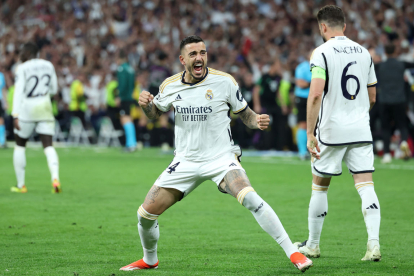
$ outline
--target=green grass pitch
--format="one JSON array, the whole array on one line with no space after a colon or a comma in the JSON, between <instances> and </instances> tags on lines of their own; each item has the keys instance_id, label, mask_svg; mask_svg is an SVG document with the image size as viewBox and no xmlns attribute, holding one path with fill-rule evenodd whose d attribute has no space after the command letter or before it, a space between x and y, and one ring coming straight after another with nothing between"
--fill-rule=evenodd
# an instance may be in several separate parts
<instances>
[{"instance_id":1,"label":"green grass pitch","mask_svg":"<svg viewBox=\"0 0 414 276\"><path fill-rule=\"evenodd\" d=\"M26 182L29 192L25 194L12 194L9 190L15 183L11 149L0 151L0 275L104 275L296 275L301 273L295 269L276 242L261 229L251 214L232 197L220 193L213 182L207 181L187 197L160 216L159 269L147 271L121 272L119 268L141 258L142 251L138 234L136 212L154 181L172 160L172 155L162 154L157 148L126 155L117 149L58 149L63 194L52 194L46 160L41 149L27 148ZM390 165L382 165L376 161L375 186L381 205L382 217L380 238L383 259L380 263L360 262L365 252L367 235L362 215L359 195L354 187L352 178L345 169L343 175L334 179L329 191L329 214L326 218L321 241L322 258L314 259L314 267L307 271L307 275L414 275L413 255L414 235L414 162L396 161ZM256 157L243 157L242 163L255 189L273 208L280 218L292 241L302 241L307 238L307 212L311 191L311 175L309 162L301 162L294 158Z\"/></svg>"}]
</instances>

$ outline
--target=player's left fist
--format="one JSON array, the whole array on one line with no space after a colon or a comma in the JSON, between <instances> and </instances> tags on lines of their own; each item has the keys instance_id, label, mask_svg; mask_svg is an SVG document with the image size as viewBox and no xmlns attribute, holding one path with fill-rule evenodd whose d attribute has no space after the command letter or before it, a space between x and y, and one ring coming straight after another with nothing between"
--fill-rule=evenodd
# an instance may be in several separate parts
<instances>
[{"instance_id":1,"label":"player's left fist","mask_svg":"<svg viewBox=\"0 0 414 276\"><path fill-rule=\"evenodd\" d=\"M260 130L262 130L267 129L270 123L270 119L269 115L265 114L257 114L257 125Z\"/></svg>"}]
</instances>

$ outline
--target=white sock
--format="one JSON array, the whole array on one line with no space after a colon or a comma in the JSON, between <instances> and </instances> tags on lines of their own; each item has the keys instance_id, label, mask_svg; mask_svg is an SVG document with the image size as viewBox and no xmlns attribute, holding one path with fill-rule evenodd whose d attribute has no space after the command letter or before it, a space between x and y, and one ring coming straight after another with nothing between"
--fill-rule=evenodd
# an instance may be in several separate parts
<instances>
[{"instance_id":1,"label":"white sock","mask_svg":"<svg viewBox=\"0 0 414 276\"><path fill-rule=\"evenodd\" d=\"M312 249L316 248L319 244L323 223L328 211L328 199L327 201L328 186L320 186L313 183L312 186L312 194L309 206L308 215L308 222L309 236L306 245Z\"/></svg>"},{"instance_id":2,"label":"white sock","mask_svg":"<svg viewBox=\"0 0 414 276\"><path fill-rule=\"evenodd\" d=\"M270 206L256 193L252 187L247 187L242 189L237 196L238 201L245 207L251 211L256 220L262 228L265 231L282 247L286 254L289 259L292 253L298 252L297 248L293 245L281 222L276 214Z\"/></svg>"},{"instance_id":3,"label":"white sock","mask_svg":"<svg viewBox=\"0 0 414 276\"><path fill-rule=\"evenodd\" d=\"M365 182L356 183L355 186L361 198L362 202L362 211L364 218L368 234L368 244L371 250L374 245L379 246L379 233L381 216L380 213L380 205L376 194L374 188L374 183L371 181Z\"/></svg>"},{"instance_id":4,"label":"white sock","mask_svg":"<svg viewBox=\"0 0 414 276\"><path fill-rule=\"evenodd\" d=\"M157 251L157 244L160 235L158 221L157 222L158 215L151 214L146 211L141 205L138 210L138 229L140 237L144 255L143 259L145 263L149 265L153 265L158 262Z\"/></svg>"},{"instance_id":5,"label":"white sock","mask_svg":"<svg viewBox=\"0 0 414 276\"><path fill-rule=\"evenodd\" d=\"M13 158L13 162L16 176L17 180L17 186L18 188L22 188L25 184L25 170L26 164L25 147L20 147L22 146L15 145L14 149Z\"/></svg>"},{"instance_id":6,"label":"white sock","mask_svg":"<svg viewBox=\"0 0 414 276\"><path fill-rule=\"evenodd\" d=\"M59 180L59 164L57 152L53 146L49 146L49 147L44 148L44 152L46 156L49 169L51 174L52 180L53 182L56 178L56 180Z\"/></svg>"}]
</instances>

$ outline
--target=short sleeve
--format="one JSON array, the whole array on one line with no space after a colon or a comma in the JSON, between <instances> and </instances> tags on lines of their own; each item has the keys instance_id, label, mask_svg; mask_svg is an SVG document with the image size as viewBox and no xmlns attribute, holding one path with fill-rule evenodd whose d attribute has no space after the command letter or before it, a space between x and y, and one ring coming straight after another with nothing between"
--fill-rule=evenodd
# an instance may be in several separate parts
<instances>
[{"instance_id":1,"label":"short sleeve","mask_svg":"<svg viewBox=\"0 0 414 276\"><path fill-rule=\"evenodd\" d=\"M319 67L325 70L326 70L326 66L322 51L321 51L320 47L318 48L316 48L313 52L310 59L310 71L311 71L313 67Z\"/></svg>"},{"instance_id":2,"label":"short sleeve","mask_svg":"<svg viewBox=\"0 0 414 276\"><path fill-rule=\"evenodd\" d=\"M371 58L371 63L369 71L368 78L367 87L371 87L376 86L377 82L377 80L375 72L375 67L372 61L372 59Z\"/></svg>"},{"instance_id":3,"label":"short sleeve","mask_svg":"<svg viewBox=\"0 0 414 276\"><path fill-rule=\"evenodd\" d=\"M230 85L230 90L229 103L234 114L237 114L245 110L248 106L248 105L244 98L238 85L234 85L232 82Z\"/></svg>"},{"instance_id":4,"label":"short sleeve","mask_svg":"<svg viewBox=\"0 0 414 276\"><path fill-rule=\"evenodd\" d=\"M164 89L164 93L160 93L160 92L155 96L153 102L158 109L163 112L168 112L171 108L172 104L171 97L167 94L165 90Z\"/></svg>"}]
</instances>

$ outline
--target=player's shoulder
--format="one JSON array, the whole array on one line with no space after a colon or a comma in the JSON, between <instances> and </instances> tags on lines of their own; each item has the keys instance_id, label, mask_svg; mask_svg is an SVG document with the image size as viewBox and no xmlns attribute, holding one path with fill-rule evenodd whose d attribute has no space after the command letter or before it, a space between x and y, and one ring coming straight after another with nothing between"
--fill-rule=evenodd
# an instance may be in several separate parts
<instances>
[{"instance_id":1,"label":"player's shoulder","mask_svg":"<svg viewBox=\"0 0 414 276\"><path fill-rule=\"evenodd\" d=\"M167 92L172 90L173 84L178 82L181 80L183 72L180 72L164 80L161 84L159 88L159 92L162 93L167 93Z\"/></svg>"},{"instance_id":2,"label":"player's shoulder","mask_svg":"<svg viewBox=\"0 0 414 276\"><path fill-rule=\"evenodd\" d=\"M232 75L229 74L215 69L209 67L208 69L208 73L214 78L216 78L234 85L237 86L238 86L237 82Z\"/></svg>"}]
</instances>

